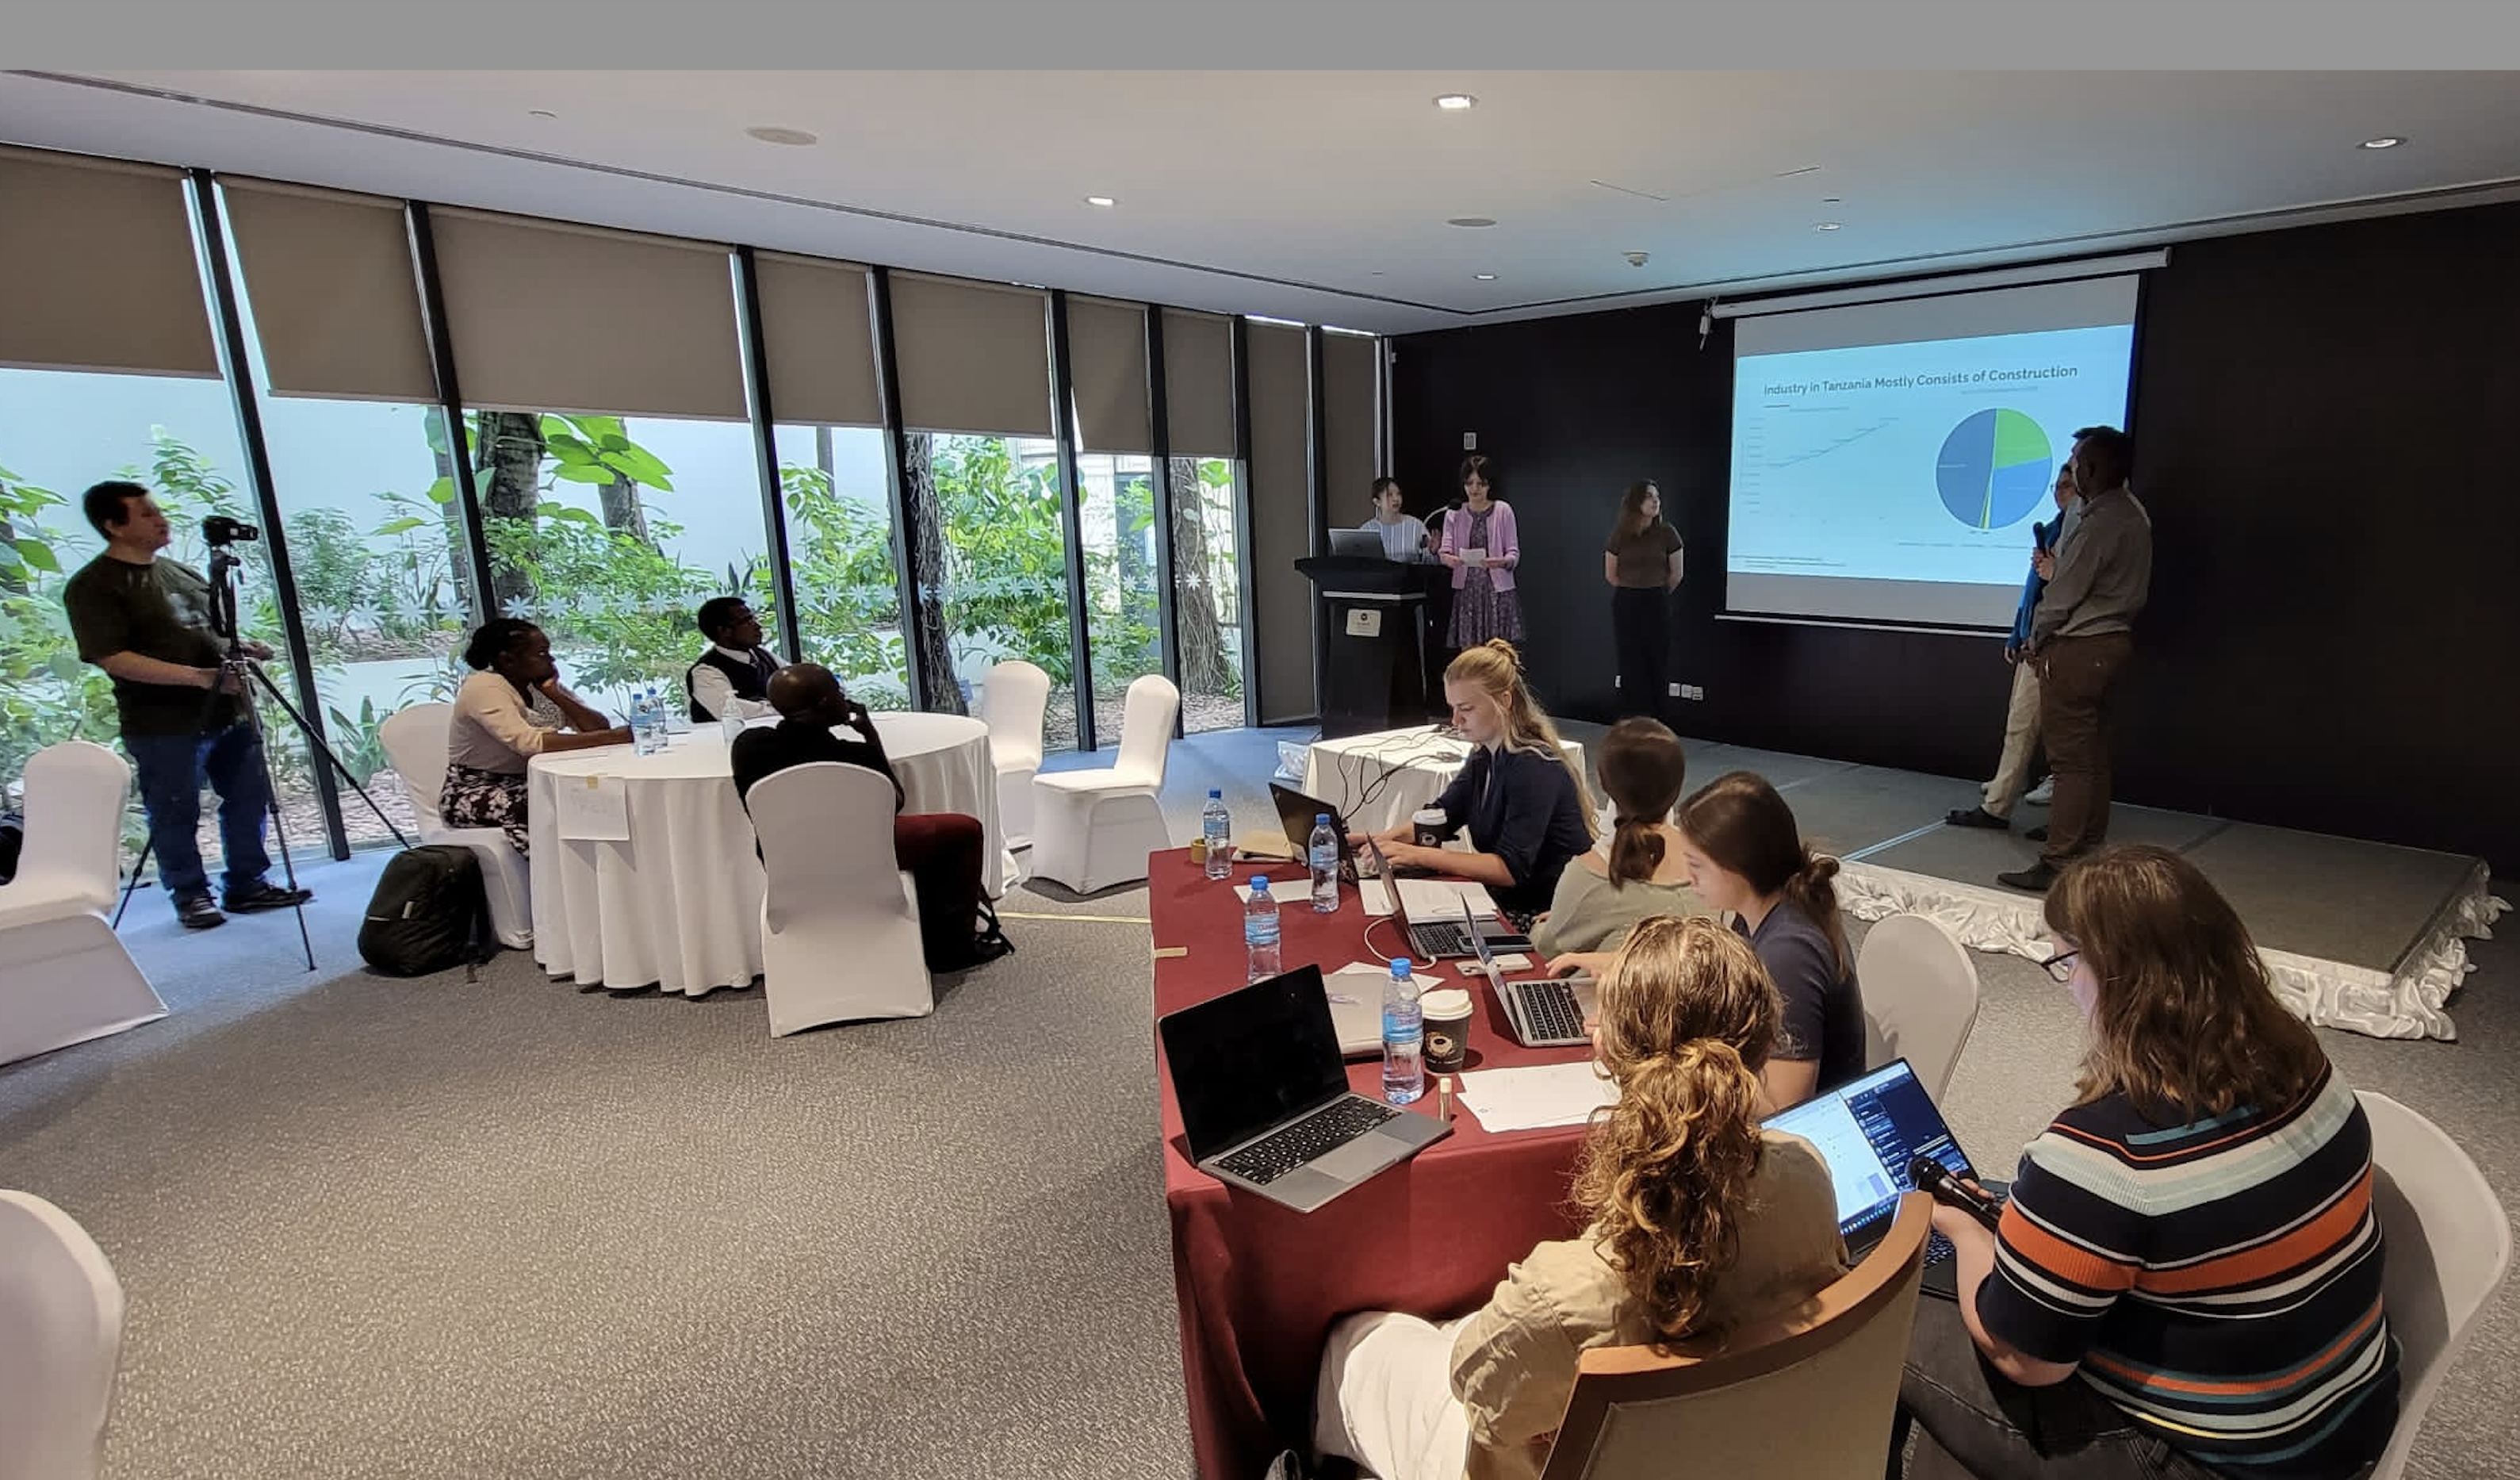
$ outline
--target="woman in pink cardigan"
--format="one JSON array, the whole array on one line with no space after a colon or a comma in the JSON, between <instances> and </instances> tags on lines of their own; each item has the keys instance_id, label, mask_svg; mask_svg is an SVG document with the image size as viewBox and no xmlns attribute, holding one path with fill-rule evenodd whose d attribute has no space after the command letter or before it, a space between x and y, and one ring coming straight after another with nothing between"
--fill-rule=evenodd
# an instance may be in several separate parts
<instances>
[{"instance_id":1,"label":"woman in pink cardigan","mask_svg":"<svg viewBox=\"0 0 2520 1480\"><path fill-rule=\"evenodd\" d=\"M1519 645L1524 632L1514 574L1520 554L1513 510L1508 504L1492 497L1488 459L1474 454L1461 465L1461 485L1466 502L1445 514L1438 557L1451 569L1454 592L1448 646L1466 650L1494 638Z\"/></svg>"}]
</instances>

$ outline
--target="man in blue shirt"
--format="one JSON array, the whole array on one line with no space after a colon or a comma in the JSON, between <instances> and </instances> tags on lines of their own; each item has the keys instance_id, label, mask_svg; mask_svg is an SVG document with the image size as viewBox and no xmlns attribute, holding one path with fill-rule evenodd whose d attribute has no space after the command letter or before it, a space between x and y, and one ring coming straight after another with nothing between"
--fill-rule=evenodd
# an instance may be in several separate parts
<instances>
[{"instance_id":1,"label":"man in blue shirt","mask_svg":"<svg viewBox=\"0 0 2520 1480\"><path fill-rule=\"evenodd\" d=\"M2013 674L2003 743L1996 776L1984 785L1982 805L1947 813L1946 823L1954 827L2005 830L2028 777L2031 758L2040 739L2041 689L2035 666L2025 660L2033 618L2054 566L2055 553L2078 521L2082 505L2068 472L2070 462L2059 467L2053 493L2060 515L2051 524L2033 524L2035 547L2032 565L2003 652Z\"/></svg>"}]
</instances>

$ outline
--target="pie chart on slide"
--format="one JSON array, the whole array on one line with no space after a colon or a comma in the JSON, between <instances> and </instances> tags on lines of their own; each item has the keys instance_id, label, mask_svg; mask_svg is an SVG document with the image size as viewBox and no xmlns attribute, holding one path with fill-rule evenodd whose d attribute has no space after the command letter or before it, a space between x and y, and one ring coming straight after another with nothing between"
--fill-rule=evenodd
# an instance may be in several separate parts
<instances>
[{"instance_id":1,"label":"pie chart on slide","mask_svg":"<svg viewBox=\"0 0 2520 1480\"><path fill-rule=\"evenodd\" d=\"M1991 409L1971 414L1952 430L1941 447L1937 468L1938 494L1953 516L1969 528L1985 530L2004 528L2028 516L2050 492L2054 468L2051 445L2042 426L2028 415L2009 409Z\"/></svg>"}]
</instances>

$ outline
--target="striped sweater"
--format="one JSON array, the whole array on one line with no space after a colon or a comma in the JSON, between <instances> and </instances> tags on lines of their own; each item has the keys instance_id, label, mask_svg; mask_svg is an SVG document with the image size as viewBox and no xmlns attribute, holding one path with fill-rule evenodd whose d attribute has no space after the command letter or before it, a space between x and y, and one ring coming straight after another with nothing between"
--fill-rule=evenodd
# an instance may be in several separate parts
<instances>
[{"instance_id":1,"label":"striped sweater","mask_svg":"<svg viewBox=\"0 0 2520 1480\"><path fill-rule=\"evenodd\" d=\"M2069 1109L2026 1148L1999 1232L1997 1269L1978 1293L1978 1315L1990 1333L2034 1359L2080 1366L2081 1376L2148 1431L2201 1461L2246 1476L2321 1477L2350 1474L2385 1448L2398 1409L2398 1353L2381 1307L2382 1235L2373 1205L2369 1126L2352 1091L2330 1067L2294 1104L2267 1112L2248 1107L2188 1125L2158 1127L2120 1095Z\"/></svg>"}]
</instances>

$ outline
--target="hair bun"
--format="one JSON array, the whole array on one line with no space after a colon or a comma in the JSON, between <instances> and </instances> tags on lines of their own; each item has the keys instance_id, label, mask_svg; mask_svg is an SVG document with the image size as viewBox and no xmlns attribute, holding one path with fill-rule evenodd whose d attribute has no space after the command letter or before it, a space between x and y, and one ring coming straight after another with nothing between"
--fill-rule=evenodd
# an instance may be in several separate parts
<instances>
[{"instance_id":1,"label":"hair bun","mask_svg":"<svg viewBox=\"0 0 2520 1480\"><path fill-rule=\"evenodd\" d=\"M1801 872L1805 879L1815 883L1824 883L1833 879L1840 871L1840 860L1832 855L1811 851L1807 846L1805 861Z\"/></svg>"}]
</instances>

